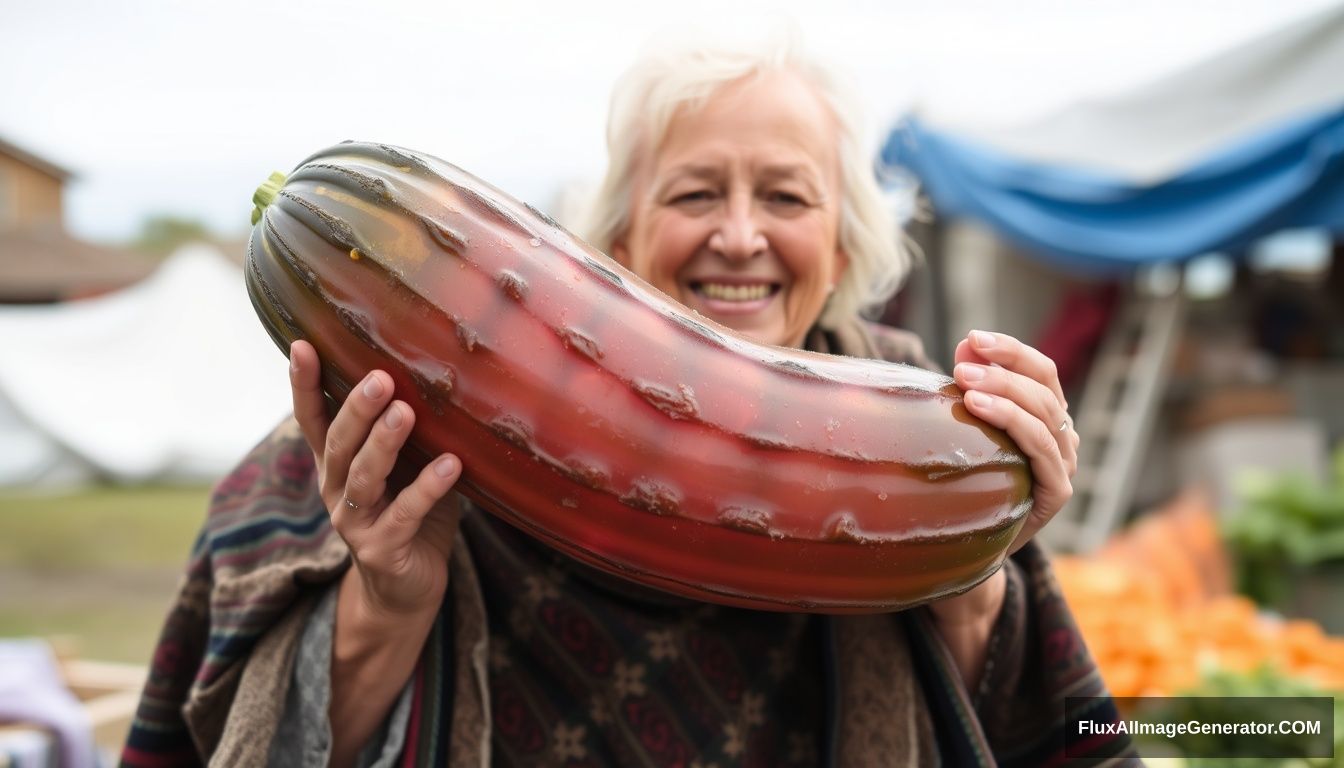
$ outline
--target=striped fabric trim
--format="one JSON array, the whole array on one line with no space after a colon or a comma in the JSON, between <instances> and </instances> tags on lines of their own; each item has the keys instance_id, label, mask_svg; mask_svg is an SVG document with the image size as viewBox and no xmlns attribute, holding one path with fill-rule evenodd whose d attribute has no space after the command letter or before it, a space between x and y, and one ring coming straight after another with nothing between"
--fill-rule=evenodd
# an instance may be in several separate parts
<instances>
[{"instance_id":1,"label":"striped fabric trim","mask_svg":"<svg viewBox=\"0 0 1344 768\"><path fill-rule=\"evenodd\" d=\"M251 651L262 634L292 605L301 590L293 575L296 554L313 562L308 577L315 586L338 576L344 560L320 557L334 533L316 492L314 459L291 421L268 436L214 490L204 528L193 545L184 580L161 633L144 691L120 763L130 768L199 765L198 747L186 726L182 711L194 691L206 691Z\"/></svg>"},{"instance_id":2,"label":"striped fabric trim","mask_svg":"<svg viewBox=\"0 0 1344 768\"><path fill-rule=\"evenodd\" d=\"M915 609L902 615L914 652L912 656L930 663L914 665L933 716L942 759L946 765L970 768L996 768L996 761L969 700L958 669L924 609ZM949 729L954 722L957 727Z\"/></svg>"}]
</instances>

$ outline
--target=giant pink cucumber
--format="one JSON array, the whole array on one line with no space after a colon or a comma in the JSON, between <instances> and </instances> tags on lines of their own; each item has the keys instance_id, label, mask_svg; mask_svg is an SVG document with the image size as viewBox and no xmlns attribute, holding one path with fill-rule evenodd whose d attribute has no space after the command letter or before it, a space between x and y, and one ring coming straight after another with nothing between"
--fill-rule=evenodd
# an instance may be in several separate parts
<instances>
[{"instance_id":1,"label":"giant pink cucumber","mask_svg":"<svg viewBox=\"0 0 1344 768\"><path fill-rule=\"evenodd\" d=\"M324 388L338 401L371 369L387 370L417 417L410 448L422 457L453 451L465 467L457 490L500 517L582 561L639 582L692 598L754 608L838 613L895 610L969 588L999 567L1031 504L1028 463L1005 434L970 416L950 378L908 366L759 345L692 313L536 211L447 162L413 151L376 144L344 143L311 156L266 196L250 239L247 287L261 319L281 349L300 337L314 344L324 364Z\"/></svg>"}]
</instances>

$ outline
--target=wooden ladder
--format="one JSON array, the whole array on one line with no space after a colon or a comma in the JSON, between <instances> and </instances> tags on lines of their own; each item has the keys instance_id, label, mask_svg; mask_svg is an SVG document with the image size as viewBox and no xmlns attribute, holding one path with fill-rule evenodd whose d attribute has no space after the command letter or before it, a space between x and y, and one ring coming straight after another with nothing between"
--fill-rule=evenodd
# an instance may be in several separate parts
<instances>
[{"instance_id":1,"label":"wooden ladder","mask_svg":"<svg viewBox=\"0 0 1344 768\"><path fill-rule=\"evenodd\" d=\"M1081 439L1072 499L1040 533L1046 543L1057 551L1087 553L1099 548L1122 522L1133 500L1133 492L1162 403L1184 317L1186 298L1178 276L1159 286L1146 286L1141 279L1128 288L1091 367L1074 424Z\"/></svg>"}]
</instances>

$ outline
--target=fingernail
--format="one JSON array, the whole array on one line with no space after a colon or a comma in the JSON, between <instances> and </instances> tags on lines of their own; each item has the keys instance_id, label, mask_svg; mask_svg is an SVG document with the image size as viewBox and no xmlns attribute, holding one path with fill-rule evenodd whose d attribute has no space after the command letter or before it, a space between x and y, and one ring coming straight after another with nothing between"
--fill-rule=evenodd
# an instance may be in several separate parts
<instances>
[{"instance_id":1,"label":"fingernail","mask_svg":"<svg viewBox=\"0 0 1344 768\"><path fill-rule=\"evenodd\" d=\"M298 370L298 363L296 359L291 355L289 362L289 366L291 373L296 373Z\"/></svg>"},{"instance_id":2,"label":"fingernail","mask_svg":"<svg viewBox=\"0 0 1344 768\"><path fill-rule=\"evenodd\" d=\"M983 380L986 374L984 367L976 364L968 363L962 363L959 367L963 379L970 382L977 382Z\"/></svg>"},{"instance_id":3,"label":"fingernail","mask_svg":"<svg viewBox=\"0 0 1344 768\"><path fill-rule=\"evenodd\" d=\"M972 340L975 346L981 348L991 348L995 346L997 340L994 334L981 331L971 331Z\"/></svg>"},{"instance_id":4,"label":"fingernail","mask_svg":"<svg viewBox=\"0 0 1344 768\"><path fill-rule=\"evenodd\" d=\"M976 391L966 392L965 399L974 406L983 409L987 409L992 407L993 399L991 395Z\"/></svg>"},{"instance_id":5,"label":"fingernail","mask_svg":"<svg viewBox=\"0 0 1344 768\"><path fill-rule=\"evenodd\" d=\"M362 392L368 399L377 399L382 393L383 388L381 382L377 376L372 373L367 377Z\"/></svg>"},{"instance_id":6,"label":"fingernail","mask_svg":"<svg viewBox=\"0 0 1344 768\"><path fill-rule=\"evenodd\" d=\"M397 403L393 403L388 409L387 413L384 420L386 426L390 429L397 429L402 422L402 417L401 410Z\"/></svg>"},{"instance_id":7,"label":"fingernail","mask_svg":"<svg viewBox=\"0 0 1344 768\"><path fill-rule=\"evenodd\" d=\"M445 456L435 463L433 468L436 475L445 478L450 476L457 470L457 460L452 456Z\"/></svg>"}]
</instances>

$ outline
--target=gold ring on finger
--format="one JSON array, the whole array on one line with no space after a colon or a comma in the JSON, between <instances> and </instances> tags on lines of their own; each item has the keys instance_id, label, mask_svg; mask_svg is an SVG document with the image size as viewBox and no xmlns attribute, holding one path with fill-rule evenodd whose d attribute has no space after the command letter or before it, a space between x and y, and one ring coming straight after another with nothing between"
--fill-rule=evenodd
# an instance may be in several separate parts
<instances>
[{"instance_id":1,"label":"gold ring on finger","mask_svg":"<svg viewBox=\"0 0 1344 768\"><path fill-rule=\"evenodd\" d=\"M351 510L356 511L360 509L360 505L356 503L347 496L344 498L344 502L345 506Z\"/></svg>"}]
</instances>

